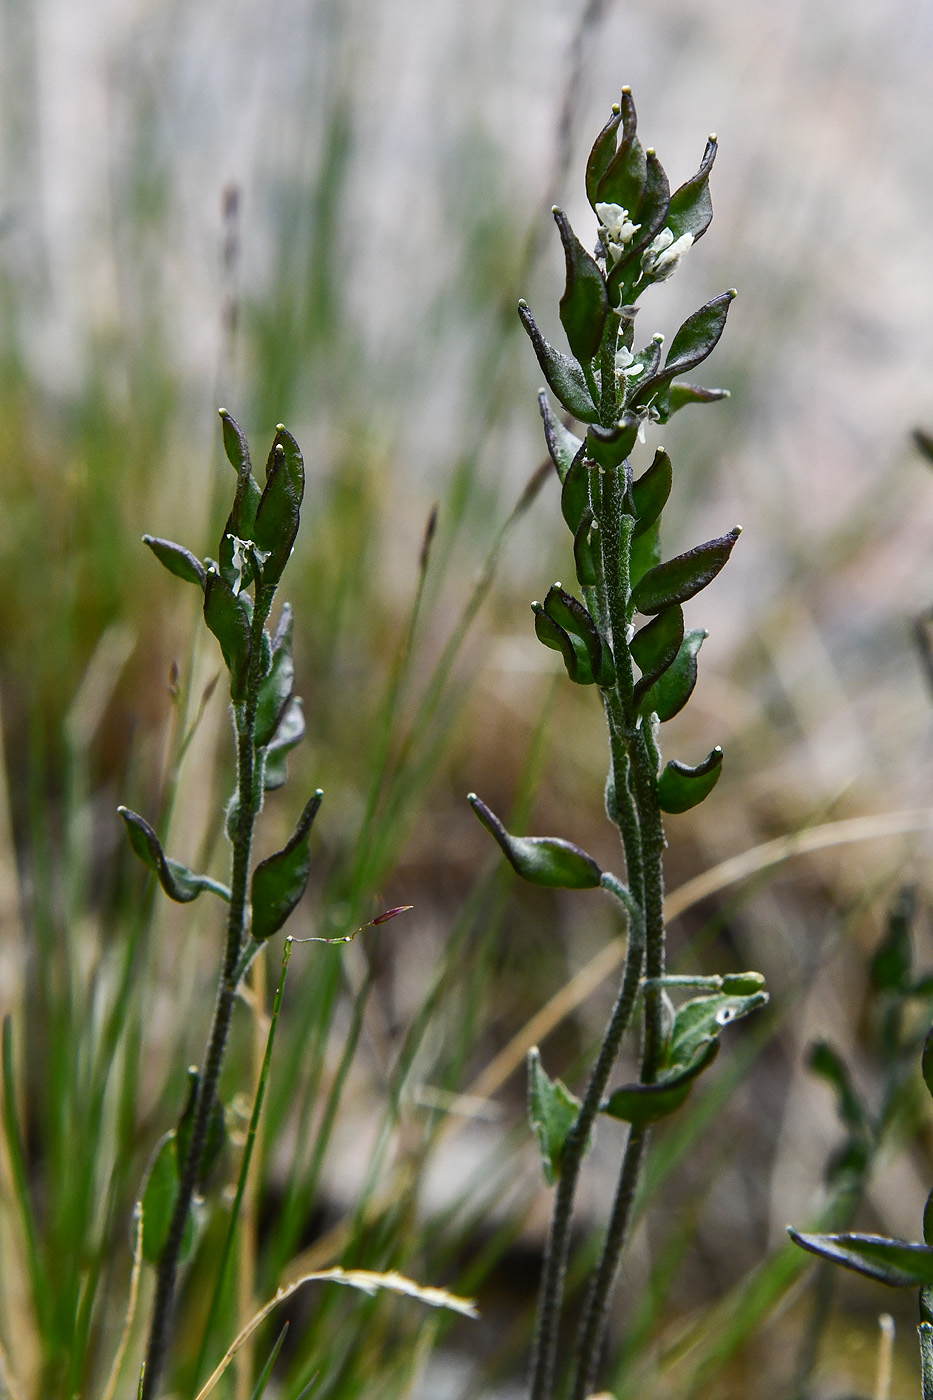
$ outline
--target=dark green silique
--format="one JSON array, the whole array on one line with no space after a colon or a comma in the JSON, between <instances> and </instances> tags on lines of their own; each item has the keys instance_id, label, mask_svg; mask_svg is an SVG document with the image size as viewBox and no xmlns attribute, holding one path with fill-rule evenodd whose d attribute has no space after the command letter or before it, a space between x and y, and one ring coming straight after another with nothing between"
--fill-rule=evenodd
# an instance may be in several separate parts
<instances>
[{"instance_id":1,"label":"dark green silique","mask_svg":"<svg viewBox=\"0 0 933 1400\"><path fill-rule=\"evenodd\" d=\"M304 464L293 436L280 424L269 452L263 486L254 478L247 439L233 418L221 409L224 449L237 474L234 502L218 547L218 560L199 560L181 545L148 535L144 541L170 573L202 589L204 621L219 643L227 671L236 748L236 786L226 810L226 831L231 847L229 886L193 871L165 855L154 829L138 814L120 808L134 852L155 873L168 897L186 903L208 890L227 903L226 937L214 1011L202 1068L191 1076L188 1102L180 1120L155 1155L142 1195L144 1255L155 1266L156 1282L141 1389L142 1400L155 1400L168 1354L179 1267L195 1240L198 1198L207 1181L224 1121L217 1095L233 1009L241 981L257 953L283 925L304 894L310 871L309 834L323 794L312 794L286 847L250 869L254 831L267 792L285 782L287 753L304 737L301 701L293 694L292 617L287 603L273 632L268 626L281 576L297 537L304 486Z\"/></svg>"},{"instance_id":2,"label":"dark green silique","mask_svg":"<svg viewBox=\"0 0 933 1400\"><path fill-rule=\"evenodd\" d=\"M591 1282L566 1393L583 1400L595 1389L608 1309L653 1123L677 1109L715 1058L723 1026L764 1004L763 978L750 972L728 994L721 979L675 1011L669 1000L665 975L664 887L665 815L687 811L710 795L722 770L721 748L694 766L675 760L662 766L658 731L688 702L697 680L697 656L706 631L685 627L683 606L700 593L726 565L739 533L737 528L662 562L660 548L661 517L675 484L673 464L662 448L642 470L636 464L648 428L690 404L716 402L727 395L682 379L709 356L723 332L734 291L718 294L684 321L665 356L660 334L636 349L635 329L639 298L655 283L666 281L711 222L709 178L716 152L715 137L708 140L698 172L673 192L656 153L641 146L632 94L625 88L587 160L586 193L599 225L595 254L591 257L559 208L554 213L565 256L566 278L559 311L570 355L545 341L525 301L518 310L551 394L581 429L561 420L543 389L539 397L547 446L560 480L560 510L572 536L577 592L556 582L533 607L536 636L560 654L571 682L597 688L607 720L610 758L605 810L620 834L626 879L600 869L590 855L562 837L517 837L472 793L469 801L518 874L534 884L572 888L602 887L618 902L627 926L628 950L618 995L582 1099L545 1073L536 1049L530 1058L529 1109L547 1180L556 1190L540 1290L530 1387L531 1400L552 1400L559 1375L569 1370L557 1352L575 1196L585 1154L600 1113L622 1119L630 1125L603 1252ZM622 1041L638 1015L642 1068L638 1084L609 1088Z\"/></svg>"}]
</instances>

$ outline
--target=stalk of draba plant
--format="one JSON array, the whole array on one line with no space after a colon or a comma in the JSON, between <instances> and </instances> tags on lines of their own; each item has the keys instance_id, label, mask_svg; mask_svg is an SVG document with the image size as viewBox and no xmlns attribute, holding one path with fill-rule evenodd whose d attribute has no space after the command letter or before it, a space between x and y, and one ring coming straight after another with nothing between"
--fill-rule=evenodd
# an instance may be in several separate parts
<instances>
[{"instance_id":1,"label":"stalk of draba plant","mask_svg":"<svg viewBox=\"0 0 933 1400\"><path fill-rule=\"evenodd\" d=\"M141 1393L144 1400L155 1398L168 1349L179 1266L194 1243L200 1195L223 1144L224 1120L217 1093L233 1009L241 981L255 955L286 920L305 891L310 868L309 835L322 795L318 790L309 800L287 845L251 870L252 835L266 792L285 783L287 753L304 735L301 701L293 695L292 615L286 603L273 634L267 627L277 588L297 535L304 484L304 464L296 441L280 424L267 460L264 488L253 477L247 440L233 418L221 409L224 449L237 474L234 502L219 545L219 559L201 561L179 544L146 535L143 540L170 572L202 589L204 621L220 644L229 679L236 748L236 786L226 813L226 832L232 848L229 888L166 857L154 830L139 815L120 807L134 851L156 874L167 896L186 903L208 889L228 903L225 947L203 1067L191 1073L189 1100L177 1128L165 1136L154 1154L142 1198L144 1256L156 1267L156 1283Z\"/></svg>"},{"instance_id":2,"label":"stalk of draba plant","mask_svg":"<svg viewBox=\"0 0 933 1400\"><path fill-rule=\"evenodd\" d=\"M561 512L573 536L573 564L583 600L556 583L533 608L538 639L560 653L571 681L598 688L607 720L610 760L604 805L621 838L627 880L601 870L589 854L561 838L516 838L474 793L469 801L518 873L532 883L565 888L602 888L615 898L627 923L628 949L621 986L582 1100L544 1072L536 1049L529 1057L529 1110L541 1149L545 1178L557 1186L540 1290L531 1379L531 1400L552 1400L557 1372L559 1333L577 1182L598 1114L605 1113L631 1125L603 1253L590 1287L577 1348L573 1400L583 1400L593 1387L613 1288L652 1123L677 1109L717 1052L721 1028L767 1001L758 973L694 979L665 979L664 814L685 812L710 794L719 776L723 753L717 747L695 768L673 760L661 769L658 727L683 709L694 689L703 630L686 630L682 606L707 586L727 562L739 529L661 563L658 527L674 481L671 460L661 447L637 478L630 457L650 423L666 423L678 409L727 397L681 379L708 357L720 338L734 291L714 297L681 325L662 364L662 335L635 349L635 320L639 299L650 286L668 279L711 222L708 180L718 146L711 136L697 173L673 193L655 152L640 144L632 95L626 88L588 156L585 191L599 226L594 256L585 251L560 208L553 210L565 254L566 282L559 313L571 353L569 357L545 341L524 301L518 309L548 385L565 410L586 427L581 438L554 415L545 390L539 397L546 441L561 484ZM640 1080L606 1096L622 1042L639 1007L642 1050ZM674 1010L667 985L687 983L703 992Z\"/></svg>"},{"instance_id":3,"label":"stalk of draba plant","mask_svg":"<svg viewBox=\"0 0 933 1400\"><path fill-rule=\"evenodd\" d=\"M871 984L882 1003L878 1032L879 1046L886 1070L885 1086L879 1110L875 1114L857 1093L841 1060L823 1044L817 1047L813 1064L834 1086L849 1136L832 1167L836 1174L845 1173L851 1179L853 1211L883 1135L889 1125L908 1080L906 1065L922 1046L921 1069L927 1089L933 1097L933 1029L928 1029L930 999L933 994L933 973L917 976L913 971L911 941L912 891L904 890L891 910L887 937L872 961ZM923 1213L922 1243L851 1232L815 1234L788 1229L793 1242L823 1259L894 1287L916 1287L919 1291L919 1335L923 1400L933 1400L933 1194L931 1190ZM909 1015L908 1004L917 998L921 1002L922 1022L918 1033L915 1016Z\"/></svg>"}]
</instances>

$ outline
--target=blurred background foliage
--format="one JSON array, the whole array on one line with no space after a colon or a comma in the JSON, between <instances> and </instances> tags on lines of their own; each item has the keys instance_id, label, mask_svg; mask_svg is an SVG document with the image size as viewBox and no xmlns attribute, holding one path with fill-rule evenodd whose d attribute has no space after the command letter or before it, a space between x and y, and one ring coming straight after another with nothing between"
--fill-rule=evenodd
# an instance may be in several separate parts
<instances>
[{"instance_id":1,"label":"blurred background foliage","mask_svg":"<svg viewBox=\"0 0 933 1400\"><path fill-rule=\"evenodd\" d=\"M535 3L320 0L145 5L136 0L4 0L0 10L0 689L10 822L3 821L0 1001L27 1021L56 937L70 939L68 990L48 1002L91 1015L108 1001L139 887L124 858L114 806L160 809L183 695L199 696L218 664L191 603L139 545L146 530L212 553L229 486L215 410L224 403L262 451L279 420L297 435L310 470L303 529L287 579L310 739L291 761L296 783L270 808L269 849L316 784L327 794L316 829L320 871L295 933L341 927L402 901L416 910L358 947L294 959L258 1218L260 1293L274 1286L287 1260L390 1178L373 1149L372 1104L399 1093L386 1127L395 1165L407 1161L441 1249L395 1226L426 1281L475 1278L486 1321L463 1326L424 1395L468 1394L482 1361L517 1375L546 1205L525 1137L508 1205L460 1205L459 1236L443 1213L510 1144L502 1129L522 1117L522 1074L512 1074L477 1119L457 1120L456 1151L437 1148L411 1083L458 1093L615 930L598 897L512 889L462 798L469 787L534 830L577 838L605 865L617 861L601 811L603 723L591 695L555 681L561 662L535 643L528 603L570 568L552 475L501 541L497 535L544 454L535 400L539 373L513 308L522 294L555 342L563 260L548 210L559 201L588 243L582 173L586 152L622 82L632 85L643 132L677 183L695 170L709 129L719 136L712 231L650 307L668 337L689 310L730 285L740 292L709 373L733 398L664 429L676 472L670 552L741 522L745 530L728 574L688 610L688 625L709 627L695 700L668 737L690 763L721 742L727 769L703 814L669 823L671 887L766 839L819 822L926 807L933 769L931 702L910 624L933 600L933 481L908 439L913 424L933 422L931 220L933 11L923 1L539 0ZM686 913L674 944L707 970L760 965L774 994L768 1033L739 1032L727 1125L677 1148L676 1127L659 1136L664 1202L636 1242L619 1302L618 1338L650 1360L661 1393L691 1394L725 1327L697 1348L674 1337L780 1245L784 1223L813 1214L825 1161L840 1135L828 1094L807 1075L806 1046L829 1036L872 1082L863 1039L867 959L883 933L886 898L906 876L930 906L930 837L916 834L825 850ZM141 1008L119 1033L134 1113L122 1125L126 1195L179 1103L185 1062L199 1056L213 960L198 950L212 930L200 912L157 909L135 981ZM184 859L223 862L217 812L230 783L228 731L219 687L181 773L171 845ZM929 1127L910 1120L870 1180L863 1224L915 1238L931 1170ZM849 1288L823 1362L830 1392L870 1385L873 1316L892 1300ZM787 1331L803 1303L793 1303L716 1383L778 1395L794 1373ZM571 1075L598 1035L611 992L604 984L557 1026L545 1049L551 1069ZM426 518L440 506L417 628L395 701L385 699L408 632ZM313 1106L348 1076L336 1136L314 1157ZM598 1152L585 1197L594 1219L609 1200ZM913 1385L909 1305L896 1352ZM653 1316L646 1280L660 1265L667 1291ZM305 1158L300 1191L284 1162L297 1141ZM44 1093L33 1061L23 1076L28 1105ZM918 960L933 962L926 915L920 916ZM126 1239L117 1208L100 1240Z\"/></svg>"}]
</instances>

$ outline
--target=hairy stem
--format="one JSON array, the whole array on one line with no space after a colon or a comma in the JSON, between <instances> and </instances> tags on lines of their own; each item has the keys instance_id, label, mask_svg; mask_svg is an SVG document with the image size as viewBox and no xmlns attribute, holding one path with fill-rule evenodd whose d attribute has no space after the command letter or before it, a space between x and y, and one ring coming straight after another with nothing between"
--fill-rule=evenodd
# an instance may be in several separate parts
<instances>
[{"instance_id":1,"label":"hairy stem","mask_svg":"<svg viewBox=\"0 0 933 1400\"><path fill-rule=\"evenodd\" d=\"M253 832L259 807L254 790L254 738L262 656L262 633L274 596L275 589L257 587L252 624L252 651L244 701L234 711L237 734L237 819L233 839L230 900L224 957L201 1077L190 1141L180 1174L178 1192L164 1249L159 1262L140 1400L155 1400L168 1346L180 1255L193 1198L197 1187L238 988L238 964L248 919L248 889Z\"/></svg>"}]
</instances>

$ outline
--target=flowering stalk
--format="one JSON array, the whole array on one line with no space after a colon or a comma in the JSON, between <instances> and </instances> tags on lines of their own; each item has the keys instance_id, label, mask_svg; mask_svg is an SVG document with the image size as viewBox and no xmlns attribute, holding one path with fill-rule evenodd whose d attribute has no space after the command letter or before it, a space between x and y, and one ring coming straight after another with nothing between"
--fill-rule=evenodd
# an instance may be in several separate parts
<instances>
[{"instance_id":1,"label":"flowering stalk","mask_svg":"<svg viewBox=\"0 0 933 1400\"><path fill-rule=\"evenodd\" d=\"M668 279L710 224L712 212L708 183L718 143L710 137L698 173L672 193L656 153L640 144L632 94L625 88L587 160L586 192L599 226L594 256L586 252L560 208L553 210L565 254L567 280L559 308L570 356L545 341L524 301L518 310L552 394L584 430L580 437L553 413L545 390L539 397L547 445L560 482L562 515L573 536L573 561L580 597L556 582L533 608L538 640L560 653L571 681L597 687L607 720L610 756L605 807L621 838L627 880L601 870L589 854L561 838L517 838L471 793L470 802L520 876L537 884L575 888L601 887L616 898L627 922L628 950L620 991L582 1100L544 1072L536 1049L529 1059L529 1112L541 1148L545 1177L557 1188L541 1283L530 1388L531 1400L552 1400L558 1366L558 1340L576 1187L595 1123L601 1112L631 1124L604 1250L591 1284L577 1351L573 1400L585 1400L595 1382L608 1308L652 1123L675 1110L716 1055L722 1026L766 1002L760 973L715 977L704 993L673 1010L665 986L664 815L684 812L709 796L721 772L721 748L693 768L675 760L661 768L658 730L687 704L696 683L698 653L706 632L686 628L682 606L707 586L729 559L739 528L661 563L659 526L673 483L672 463L662 447L637 478L630 458L651 424L662 423L687 404L719 401L727 394L682 379L710 355L723 331L734 290L715 297L680 326L662 363L662 335L635 349L636 302L650 286ZM641 1079L607 1092L623 1038L640 1006Z\"/></svg>"}]
</instances>

